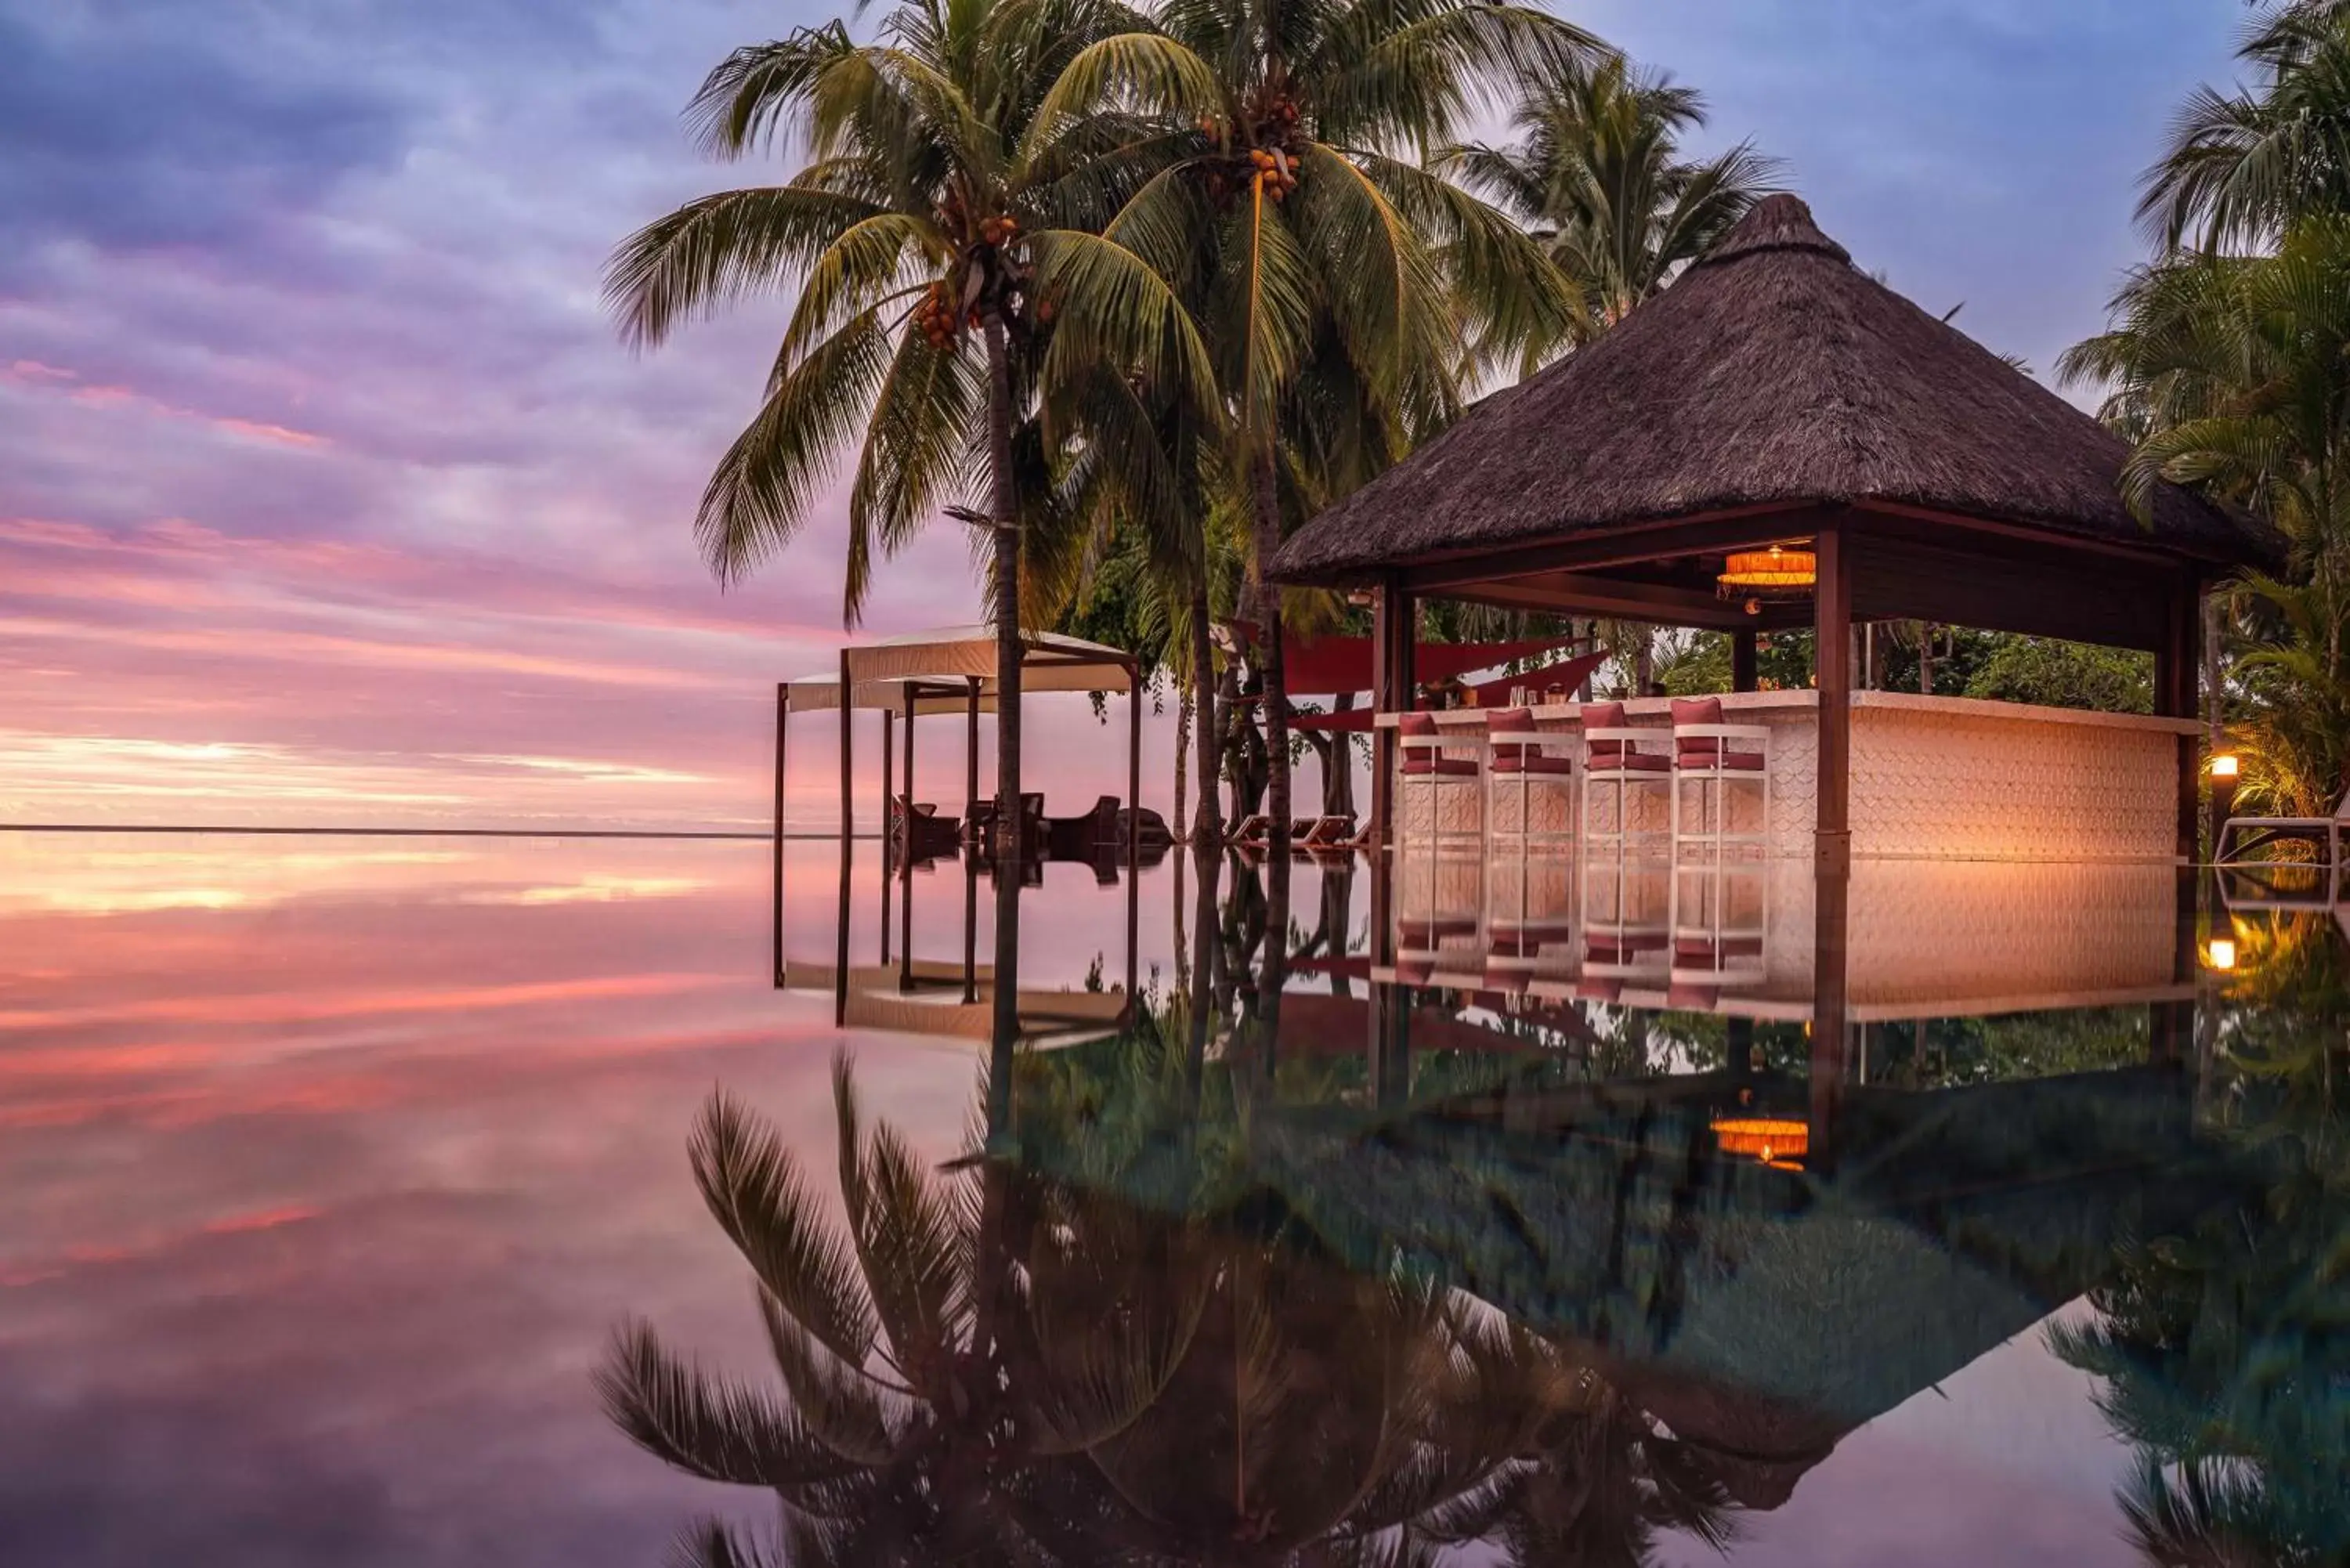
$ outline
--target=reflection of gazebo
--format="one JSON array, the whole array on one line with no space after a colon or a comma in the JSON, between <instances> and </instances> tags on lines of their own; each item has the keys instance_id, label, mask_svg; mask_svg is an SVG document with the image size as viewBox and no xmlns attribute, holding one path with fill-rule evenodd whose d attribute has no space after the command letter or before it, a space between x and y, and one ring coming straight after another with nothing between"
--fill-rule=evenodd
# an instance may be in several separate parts
<instances>
[{"instance_id":1,"label":"reflection of gazebo","mask_svg":"<svg viewBox=\"0 0 2350 1568\"><path fill-rule=\"evenodd\" d=\"M1860 271L1792 195L1764 201L1714 251L1597 342L1479 405L1446 432L1302 527L1271 564L1279 581L1370 590L1380 651L1375 705L1383 714L1412 706L1415 607L1422 597L1716 629L1732 635L1735 690L1757 687L1757 634L1806 628L1816 632L1817 699L1789 692L1755 705L1786 711L1788 763L1804 774L1820 857L1837 865L1851 853L1855 826L1881 841L1915 828L1898 797L1853 811L1853 780L1900 772L1854 768L1856 710L1866 722L1861 746L1932 747L1960 726L1977 726L1976 751L2042 769L2044 788L2087 823L2125 787L2153 799L2178 794L2178 841L2191 854L2196 741L2185 731L2195 708L2199 595L2208 581L2271 555L2269 541L2180 489L2152 485L2142 523L2117 489L2127 447L2087 415ZM2155 655L2155 720L2107 720L2091 733L2054 712L1875 692L1855 703L1853 628L1876 619L1915 619L2110 645ZM1785 551L1785 582L1743 587L1733 554ZM1382 800L1393 786L1390 743L1374 777Z\"/></svg>"},{"instance_id":2,"label":"reflection of gazebo","mask_svg":"<svg viewBox=\"0 0 2350 1568\"><path fill-rule=\"evenodd\" d=\"M960 711L966 719L966 825L978 807L978 716L995 710L997 654L994 632L984 625L935 629L842 649L837 672L814 675L778 684L774 826L779 842L784 830L787 722L793 711L837 711L840 714L840 826L844 838L852 834L853 714L860 709L885 715L882 794L889 794L889 717L902 717L904 727L903 793L911 804L914 763L913 718ZM1128 823L1129 848L1135 840L1139 821L1140 720L1137 661L1123 650L1054 633L1024 632L1022 694L1050 692L1123 693L1129 696Z\"/></svg>"}]
</instances>

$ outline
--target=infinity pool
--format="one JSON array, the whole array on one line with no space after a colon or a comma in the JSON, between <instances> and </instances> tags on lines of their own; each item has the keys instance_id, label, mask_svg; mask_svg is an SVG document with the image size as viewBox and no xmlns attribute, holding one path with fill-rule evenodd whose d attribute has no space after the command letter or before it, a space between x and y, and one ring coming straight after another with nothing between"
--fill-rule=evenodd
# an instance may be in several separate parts
<instances>
[{"instance_id":1,"label":"infinity pool","mask_svg":"<svg viewBox=\"0 0 2350 1568\"><path fill-rule=\"evenodd\" d=\"M884 879L876 846L791 845L777 936L765 844L0 835L0 1563L652 1563L690 1533L725 1528L816 1562L2050 1563L2335 1561L2350 1549L2350 1147L2344 1143L2350 957L2329 898L2187 888L2184 906L2148 910L2142 891L1950 893L1924 869L1852 904L1847 1054L1825 1068L1804 981L1818 912L1781 889L1704 894L1720 972L1693 984L1685 945L1646 978L1619 936L1637 895L1570 893L1556 950L1442 927L1443 877L1378 887L1362 862L1297 866L1283 910L1259 868L1167 859L1138 878L1055 864L1021 906L1023 1047L1005 1058L968 1021L987 981L992 893L951 859ZM1964 899L1977 914L1939 936L1898 925Z\"/></svg>"}]
</instances>

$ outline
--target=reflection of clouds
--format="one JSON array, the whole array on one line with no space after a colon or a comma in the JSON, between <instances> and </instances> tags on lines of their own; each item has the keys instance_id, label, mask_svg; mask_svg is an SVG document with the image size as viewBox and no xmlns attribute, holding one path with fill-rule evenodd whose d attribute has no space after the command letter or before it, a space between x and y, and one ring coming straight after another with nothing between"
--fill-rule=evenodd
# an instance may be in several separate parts
<instances>
[{"instance_id":1,"label":"reflection of clouds","mask_svg":"<svg viewBox=\"0 0 2350 1568\"><path fill-rule=\"evenodd\" d=\"M767 987L764 846L495 843L409 849L364 842L93 838L39 851L50 875L100 883L122 912L60 919L27 904L0 905L0 1558L81 1564L656 1562L681 1516L732 1502L650 1467L598 1418L587 1376L616 1316L652 1309L743 1366L759 1355L733 1257L709 1225L686 1174L682 1139L699 1099L720 1079L782 1113L795 1144L829 1159L827 1020ZM889 1107L941 1154L956 1146L971 1096L970 1060L870 1045L904 1092ZM246 907L217 911L140 908L147 891L203 881L248 895ZM673 885L658 898L476 903L484 892ZM41 840L0 835L0 853Z\"/></svg>"}]
</instances>

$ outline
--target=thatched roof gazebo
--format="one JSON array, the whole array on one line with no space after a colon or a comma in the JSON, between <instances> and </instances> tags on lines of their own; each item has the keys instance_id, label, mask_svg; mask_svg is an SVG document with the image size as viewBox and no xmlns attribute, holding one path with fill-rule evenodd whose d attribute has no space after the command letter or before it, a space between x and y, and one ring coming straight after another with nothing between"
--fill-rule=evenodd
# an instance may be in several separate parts
<instances>
[{"instance_id":1,"label":"thatched roof gazebo","mask_svg":"<svg viewBox=\"0 0 2350 1568\"><path fill-rule=\"evenodd\" d=\"M2044 386L1859 270L1793 195L1766 199L1716 249L1597 342L1474 407L1450 431L1298 530L1271 564L1280 581L1375 590L1381 656L1378 709L1409 707L1412 607L1421 597L1719 629L1734 634L1736 687L1753 689L1756 633L1804 627L1817 630L1818 749L1817 832L1824 858L1847 852L1852 626L1874 619L1918 619L2147 650L2156 656L2156 713L2183 720L2194 711L2200 594L2213 579L2273 557L2273 542L2251 525L2171 485L2156 485L2140 519L2120 492L2126 444ZM1813 556L1816 579L1795 596L1722 596L1727 556L1776 545ZM2191 854L2195 743L2180 734L2181 833Z\"/></svg>"}]
</instances>

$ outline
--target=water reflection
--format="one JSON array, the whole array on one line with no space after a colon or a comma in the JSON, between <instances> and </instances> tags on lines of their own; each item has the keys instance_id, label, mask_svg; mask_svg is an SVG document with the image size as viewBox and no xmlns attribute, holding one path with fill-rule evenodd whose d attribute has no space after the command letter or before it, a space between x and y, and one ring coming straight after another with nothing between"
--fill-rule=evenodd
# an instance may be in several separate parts
<instances>
[{"instance_id":1,"label":"water reflection","mask_svg":"<svg viewBox=\"0 0 2350 1568\"><path fill-rule=\"evenodd\" d=\"M1265 867L1180 852L1153 870L1053 863L1017 902L1024 1035L995 1071L994 1034L928 1027L989 996L995 911L985 868L942 857L877 878L878 845L857 845L847 927L858 1017L838 1025L839 848L794 844L783 887L788 989L774 989L766 847L16 841L0 935L0 1562L645 1563L697 1511L773 1533L773 1490L708 1484L647 1459L596 1410L589 1377L616 1323L640 1313L683 1360L743 1379L723 1415L827 1431L863 1469L794 1484L826 1521L796 1560L1216 1561L1709 1562L1719 1539L1740 1563L2333 1561L2345 1557L2344 1054L2350 1012L2338 889L2292 867L2205 887L2126 868L1865 867L1835 890L1764 867L1544 863L1381 877L1368 861L1297 862L1284 911ZM888 1450L821 1400L850 1364L827 1343L795 1396L743 1279L785 1256L738 1250L695 1192L685 1146L714 1083L766 1118L801 1171L800 1236L828 1227L871 1324ZM827 1064L845 1044L856 1061L858 1211L844 1199ZM925 1393L880 1359L903 1319Z\"/></svg>"},{"instance_id":2,"label":"water reflection","mask_svg":"<svg viewBox=\"0 0 2350 1568\"><path fill-rule=\"evenodd\" d=\"M1202 856L1177 973L1087 1022L1067 1002L1022 997L1025 1050L997 1053L967 1155L933 1174L858 1112L851 1067L837 1069L843 1231L829 1231L783 1144L723 1096L706 1110L693 1146L703 1196L757 1279L778 1379L766 1396L706 1384L641 1324L623 1334L603 1381L615 1417L642 1446L693 1473L779 1490L791 1562L1388 1562L1476 1548L1511 1563L1644 1562L1695 1545L1732 1551L1853 1436L2036 1329L2059 1358L2097 1379L2097 1408L2137 1457L2114 1504L2147 1562L2336 1562L2350 1542L2340 1476L2350 1451L2349 1172L2336 1123L2345 1018L2338 912L2140 867L1899 867L1829 878L1776 863L1320 867L1311 929L1286 919L1286 878ZM713 1525L697 1536L702 1561L741 1561L756 1549ZM2221 940L2242 967L2199 982L2196 954ZM895 994L910 1006L922 982L902 958Z\"/></svg>"}]
</instances>

